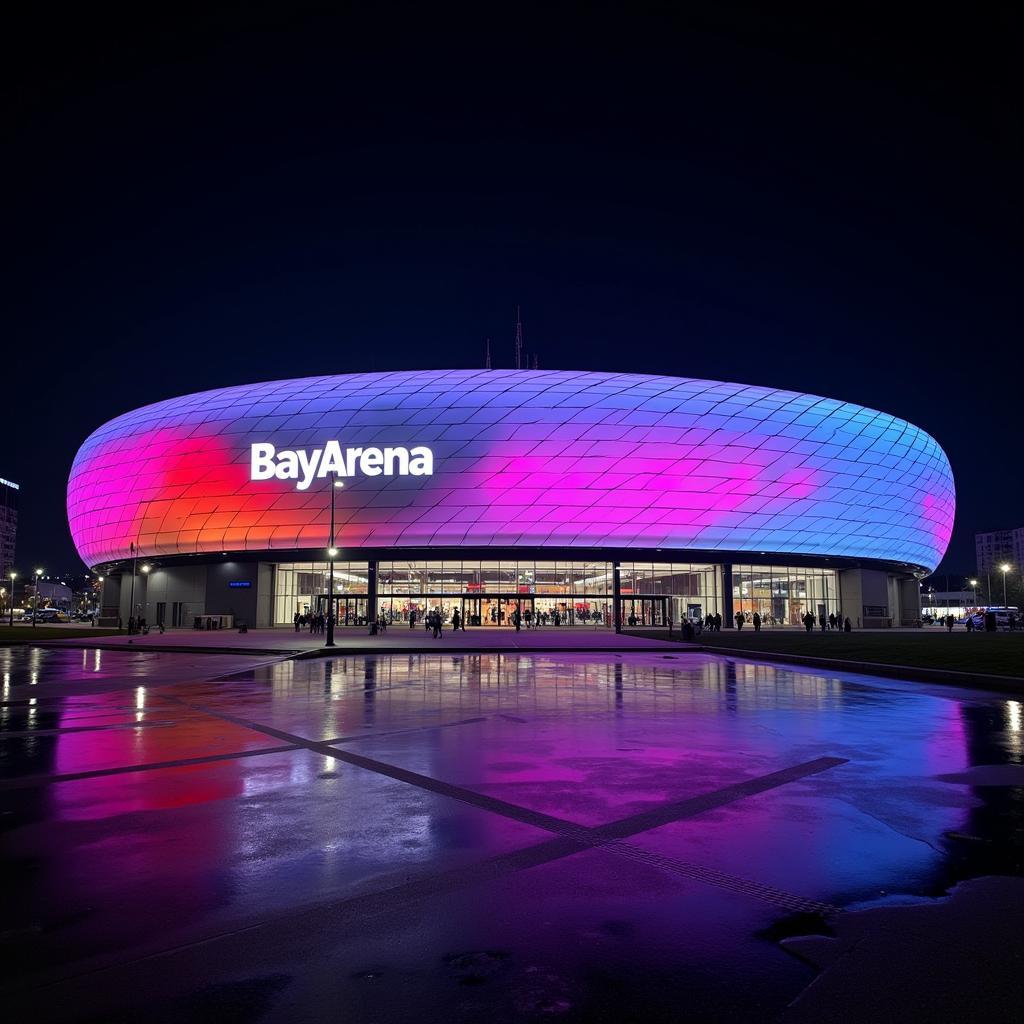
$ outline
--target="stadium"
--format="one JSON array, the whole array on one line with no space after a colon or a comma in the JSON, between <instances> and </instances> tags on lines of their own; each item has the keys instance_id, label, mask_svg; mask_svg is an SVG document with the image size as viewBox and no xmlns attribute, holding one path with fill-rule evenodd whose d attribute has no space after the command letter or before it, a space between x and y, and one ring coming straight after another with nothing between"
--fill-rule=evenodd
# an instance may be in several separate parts
<instances>
[{"instance_id":1,"label":"stadium","mask_svg":"<svg viewBox=\"0 0 1024 1024\"><path fill-rule=\"evenodd\" d=\"M910 624L920 619L919 579L939 563L952 531L956 495L949 461L933 437L899 418L843 401L749 385L662 376L569 371L437 370L321 376L242 385L169 399L119 416L94 431L73 460L67 491L70 530L82 560L101 576L103 621L140 616L170 628L208 625L291 626L295 615L334 609L338 625L363 626L380 615L397 622L437 607L448 618L457 610L468 626L509 626L513 617L574 628L658 627L719 613L728 629L737 611L777 625L799 625L806 613L849 616L856 627Z\"/></svg>"}]
</instances>

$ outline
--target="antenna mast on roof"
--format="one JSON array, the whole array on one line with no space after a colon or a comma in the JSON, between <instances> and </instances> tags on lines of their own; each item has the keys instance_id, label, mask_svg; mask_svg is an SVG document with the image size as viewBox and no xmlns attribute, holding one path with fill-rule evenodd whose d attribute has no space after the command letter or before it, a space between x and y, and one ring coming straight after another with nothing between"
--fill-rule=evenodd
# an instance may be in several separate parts
<instances>
[{"instance_id":1,"label":"antenna mast on roof","mask_svg":"<svg viewBox=\"0 0 1024 1024\"><path fill-rule=\"evenodd\" d=\"M517 304L517 316L515 338L516 370L522 369L522 355L523 343L522 326L520 310L520 306Z\"/></svg>"},{"instance_id":2,"label":"antenna mast on roof","mask_svg":"<svg viewBox=\"0 0 1024 1024\"><path fill-rule=\"evenodd\" d=\"M486 351L485 370L492 370L491 360L490 343L489 336L486 340Z\"/></svg>"}]
</instances>

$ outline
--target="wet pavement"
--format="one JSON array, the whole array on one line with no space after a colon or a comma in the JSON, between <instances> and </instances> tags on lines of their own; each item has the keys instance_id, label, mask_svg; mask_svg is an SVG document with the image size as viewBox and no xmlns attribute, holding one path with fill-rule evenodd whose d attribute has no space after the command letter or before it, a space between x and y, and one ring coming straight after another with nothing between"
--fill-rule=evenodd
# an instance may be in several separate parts
<instances>
[{"instance_id":1,"label":"wet pavement","mask_svg":"<svg viewBox=\"0 0 1024 1024\"><path fill-rule=\"evenodd\" d=\"M896 906L939 896L964 878L1024 874L1024 705L1004 696L725 658L694 652L350 655L308 662L241 655L14 648L0 650L0 899L0 978L5 1006L44 1020L550 1020L769 1020L781 1015L817 974L780 941L807 932L827 933L850 908Z\"/></svg>"}]
</instances>

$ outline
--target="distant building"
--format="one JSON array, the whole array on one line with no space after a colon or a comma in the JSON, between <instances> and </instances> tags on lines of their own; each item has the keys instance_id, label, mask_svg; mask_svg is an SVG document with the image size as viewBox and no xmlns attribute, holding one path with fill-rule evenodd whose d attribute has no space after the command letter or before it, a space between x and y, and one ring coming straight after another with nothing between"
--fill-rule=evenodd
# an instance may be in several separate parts
<instances>
[{"instance_id":1,"label":"distant building","mask_svg":"<svg viewBox=\"0 0 1024 1024\"><path fill-rule=\"evenodd\" d=\"M54 607L66 611L71 610L73 599L72 589L63 582L58 582L47 577L37 581L35 588L39 598L39 607Z\"/></svg>"},{"instance_id":2,"label":"distant building","mask_svg":"<svg viewBox=\"0 0 1024 1024\"><path fill-rule=\"evenodd\" d=\"M1009 563L1016 572L1020 572L1024 562L1024 527L1013 529L975 534L977 572L982 573L999 572L999 566L1004 563Z\"/></svg>"},{"instance_id":3,"label":"distant building","mask_svg":"<svg viewBox=\"0 0 1024 1024\"><path fill-rule=\"evenodd\" d=\"M927 587L922 589L921 602L922 606L921 610L923 619L937 619L952 614L958 619L963 619L968 611L979 607L979 596L977 590L938 591Z\"/></svg>"},{"instance_id":4,"label":"distant building","mask_svg":"<svg viewBox=\"0 0 1024 1024\"><path fill-rule=\"evenodd\" d=\"M0 575L6 579L10 571L14 568L18 512L18 499L19 485L0 477Z\"/></svg>"}]
</instances>

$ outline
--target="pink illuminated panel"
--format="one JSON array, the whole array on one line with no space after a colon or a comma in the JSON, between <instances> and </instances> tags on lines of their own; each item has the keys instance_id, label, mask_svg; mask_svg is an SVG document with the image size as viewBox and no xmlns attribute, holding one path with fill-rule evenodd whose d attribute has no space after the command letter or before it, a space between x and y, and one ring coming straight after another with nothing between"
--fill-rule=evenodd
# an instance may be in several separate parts
<instances>
[{"instance_id":1,"label":"pink illuminated panel","mask_svg":"<svg viewBox=\"0 0 1024 1024\"><path fill-rule=\"evenodd\" d=\"M337 539L340 547L553 546L684 549L837 555L901 561L933 569L947 548L956 503L950 465L933 437L890 415L835 400L737 384L656 376L584 372L451 370L346 375L268 382L188 395L137 410L108 422L87 439L75 459L68 486L69 521L78 552L89 565L127 557L133 540L146 555L325 547L329 530L329 479L316 479L303 491L293 479L250 479L251 445L271 443L279 450L322 450L330 440L345 448L428 447L434 459L430 475L352 475L337 492Z\"/></svg>"}]
</instances>

